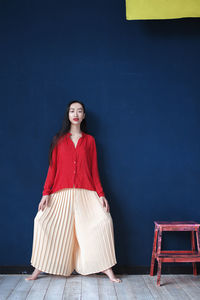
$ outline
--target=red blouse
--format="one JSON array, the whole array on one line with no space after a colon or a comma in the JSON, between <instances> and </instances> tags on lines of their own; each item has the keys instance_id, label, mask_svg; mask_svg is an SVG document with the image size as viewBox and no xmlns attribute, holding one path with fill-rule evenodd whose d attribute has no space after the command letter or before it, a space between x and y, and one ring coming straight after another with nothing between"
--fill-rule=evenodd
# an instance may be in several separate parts
<instances>
[{"instance_id":1,"label":"red blouse","mask_svg":"<svg viewBox=\"0 0 200 300\"><path fill-rule=\"evenodd\" d=\"M70 137L71 133L69 132L62 136L59 140L56 146L54 147L52 155L52 165L49 166L46 179L43 190L42 195L48 195L57 191L64 188L81 188L96 191L99 197L105 196L101 183L99 175L97 157L97 153L95 139L93 136L82 132L82 135L79 139L76 148Z\"/></svg>"}]
</instances>

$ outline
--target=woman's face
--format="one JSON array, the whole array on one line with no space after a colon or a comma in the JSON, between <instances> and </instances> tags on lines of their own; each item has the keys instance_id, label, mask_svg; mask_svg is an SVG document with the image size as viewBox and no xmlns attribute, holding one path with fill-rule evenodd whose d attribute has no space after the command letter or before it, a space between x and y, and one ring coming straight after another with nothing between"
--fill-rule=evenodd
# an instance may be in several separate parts
<instances>
[{"instance_id":1,"label":"woman's face","mask_svg":"<svg viewBox=\"0 0 200 300\"><path fill-rule=\"evenodd\" d=\"M82 120L85 118L85 114L82 106L80 103L74 103L70 105L69 114L69 119L71 123L75 125L80 124L81 124Z\"/></svg>"}]
</instances>

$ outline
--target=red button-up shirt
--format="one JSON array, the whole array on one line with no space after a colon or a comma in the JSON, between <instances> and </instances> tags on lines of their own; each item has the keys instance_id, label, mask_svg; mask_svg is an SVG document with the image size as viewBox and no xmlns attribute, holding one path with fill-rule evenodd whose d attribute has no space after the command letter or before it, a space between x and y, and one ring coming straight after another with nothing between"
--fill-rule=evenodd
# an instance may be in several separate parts
<instances>
[{"instance_id":1,"label":"red button-up shirt","mask_svg":"<svg viewBox=\"0 0 200 300\"><path fill-rule=\"evenodd\" d=\"M59 140L57 144L54 148L52 154L52 166L50 163L48 170L42 194L44 195L48 195L57 191L64 188L81 188L96 191L99 197L105 196L101 183L99 175L97 157L97 151L96 147L95 138L91 135L82 132L82 135L79 139L76 148L70 137L72 134L69 132L62 136Z\"/></svg>"}]
</instances>

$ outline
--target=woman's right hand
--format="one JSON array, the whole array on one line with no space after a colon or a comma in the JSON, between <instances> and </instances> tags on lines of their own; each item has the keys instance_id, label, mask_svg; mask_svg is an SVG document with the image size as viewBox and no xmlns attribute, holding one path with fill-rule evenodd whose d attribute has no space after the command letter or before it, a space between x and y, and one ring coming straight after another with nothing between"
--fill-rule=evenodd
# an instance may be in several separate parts
<instances>
[{"instance_id":1,"label":"woman's right hand","mask_svg":"<svg viewBox=\"0 0 200 300\"><path fill-rule=\"evenodd\" d=\"M49 195L46 195L42 196L42 198L38 206L38 212L41 208L42 212L45 208L46 207L48 206L50 196Z\"/></svg>"}]
</instances>

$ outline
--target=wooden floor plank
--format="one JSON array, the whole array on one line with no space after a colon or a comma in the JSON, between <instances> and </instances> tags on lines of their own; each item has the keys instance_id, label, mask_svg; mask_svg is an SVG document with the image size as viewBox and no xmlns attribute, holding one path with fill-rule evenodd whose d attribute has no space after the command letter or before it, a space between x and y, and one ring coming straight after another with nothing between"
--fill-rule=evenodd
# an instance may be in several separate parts
<instances>
[{"instance_id":1,"label":"wooden floor plank","mask_svg":"<svg viewBox=\"0 0 200 300\"><path fill-rule=\"evenodd\" d=\"M26 299L29 300L43 300L45 296L49 285L52 279L52 276L50 275L41 275L39 276L38 276L37 280L34 280L34 283L31 288L28 294ZM27 283L29 284L28 281Z\"/></svg>"},{"instance_id":2,"label":"wooden floor plank","mask_svg":"<svg viewBox=\"0 0 200 300\"><path fill-rule=\"evenodd\" d=\"M136 295L134 295L132 289L132 285L129 281L127 277L130 275L122 275L120 276L119 276L122 281L119 283L114 283L114 287L116 291L117 299L120 300L131 300L136 299Z\"/></svg>"},{"instance_id":3,"label":"wooden floor plank","mask_svg":"<svg viewBox=\"0 0 200 300\"><path fill-rule=\"evenodd\" d=\"M177 276L173 276L175 281L179 284L184 291L191 299L195 300L199 300L200 298L200 288L196 285L194 284L192 280L184 275L175 275Z\"/></svg>"},{"instance_id":4,"label":"wooden floor plank","mask_svg":"<svg viewBox=\"0 0 200 300\"><path fill-rule=\"evenodd\" d=\"M20 275L5 275L1 281L0 284L0 299L6 299L12 292L15 288L18 283L21 279Z\"/></svg>"},{"instance_id":5,"label":"wooden floor plank","mask_svg":"<svg viewBox=\"0 0 200 300\"><path fill-rule=\"evenodd\" d=\"M150 291L148 287L145 283L141 275L129 275L128 277L128 281L130 282L132 289L133 295L137 295L136 298L136 299L141 300L153 300L154 298Z\"/></svg>"},{"instance_id":6,"label":"wooden floor plank","mask_svg":"<svg viewBox=\"0 0 200 300\"><path fill-rule=\"evenodd\" d=\"M67 276L65 286L63 294L63 300L77 300L81 299L82 285L82 276L80 275L72 275L68 277Z\"/></svg>"},{"instance_id":7,"label":"wooden floor plank","mask_svg":"<svg viewBox=\"0 0 200 300\"><path fill-rule=\"evenodd\" d=\"M6 299L11 300L22 300L26 299L27 296L31 288L34 283L34 281L25 281L26 275L19 275L20 279L15 288L11 293L9 297Z\"/></svg>"},{"instance_id":8,"label":"wooden floor plank","mask_svg":"<svg viewBox=\"0 0 200 300\"><path fill-rule=\"evenodd\" d=\"M98 280L99 298L101 300L117 300L117 298L116 291L114 287L114 283L106 276L102 275L98 275Z\"/></svg>"},{"instance_id":9,"label":"wooden floor plank","mask_svg":"<svg viewBox=\"0 0 200 300\"><path fill-rule=\"evenodd\" d=\"M200 288L200 276L198 275L199 276L188 275L184 275L187 279L192 281L195 285L196 286Z\"/></svg>"},{"instance_id":10,"label":"wooden floor plank","mask_svg":"<svg viewBox=\"0 0 200 300\"><path fill-rule=\"evenodd\" d=\"M50 285L49 285L44 298L46 300L62 300L65 286L67 280L65 276L60 276L52 275L52 279Z\"/></svg>"},{"instance_id":11,"label":"wooden floor plank","mask_svg":"<svg viewBox=\"0 0 200 300\"><path fill-rule=\"evenodd\" d=\"M161 284L160 288L165 287L168 291L173 299L180 300L187 300L191 299L184 291L179 284L177 284L173 275L162 275L161 278ZM177 276L176 274L175 276Z\"/></svg>"},{"instance_id":12,"label":"wooden floor plank","mask_svg":"<svg viewBox=\"0 0 200 300\"><path fill-rule=\"evenodd\" d=\"M87 275L82 277L82 299L85 300L97 300L99 299L98 288L98 275Z\"/></svg>"},{"instance_id":13,"label":"wooden floor plank","mask_svg":"<svg viewBox=\"0 0 200 300\"><path fill-rule=\"evenodd\" d=\"M167 289L166 289L164 285L162 288L158 286L157 285L157 280L156 276L145 275L141 275L154 298L155 299L164 300L168 299L169 300L174 299L170 294Z\"/></svg>"}]
</instances>

